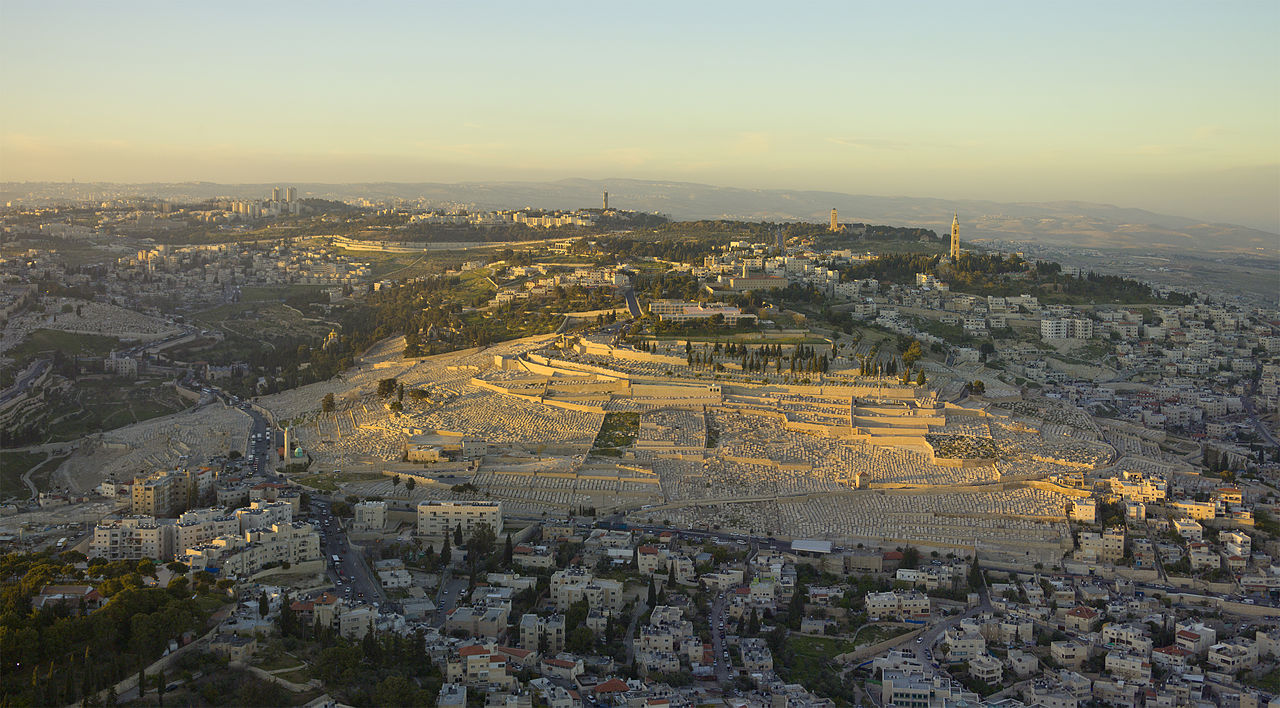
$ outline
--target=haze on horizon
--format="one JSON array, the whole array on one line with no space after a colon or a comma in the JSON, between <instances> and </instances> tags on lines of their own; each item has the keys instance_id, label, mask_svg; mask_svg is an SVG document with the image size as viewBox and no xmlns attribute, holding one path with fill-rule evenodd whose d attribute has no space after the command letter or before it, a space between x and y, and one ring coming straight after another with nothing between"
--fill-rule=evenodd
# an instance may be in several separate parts
<instances>
[{"instance_id":1,"label":"haze on horizon","mask_svg":"<svg viewBox=\"0 0 1280 708\"><path fill-rule=\"evenodd\" d=\"M311 4L57 3L7 0L0 8L0 181L439 182L621 177L700 182L747 188L819 189L851 193L1013 201L1092 200L1280 232L1280 46L1280 5L1275 2L1045 5L1034 3L892 5L699 3L614 7L597 3Z\"/></svg>"}]
</instances>

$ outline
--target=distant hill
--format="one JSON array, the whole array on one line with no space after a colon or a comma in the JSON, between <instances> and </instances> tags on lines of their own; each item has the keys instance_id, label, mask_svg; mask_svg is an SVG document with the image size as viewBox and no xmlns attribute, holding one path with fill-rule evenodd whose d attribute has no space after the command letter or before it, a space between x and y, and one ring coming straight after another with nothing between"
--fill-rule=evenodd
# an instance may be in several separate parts
<instances>
[{"instance_id":1,"label":"distant hill","mask_svg":"<svg viewBox=\"0 0 1280 708\"><path fill-rule=\"evenodd\" d=\"M1179 251L1277 253L1280 235L1233 224L1210 223L1133 208L1086 202L1035 202L1007 203L977 200L953 200L919 197L854 195L835 192L729 188L693 183L617 179L601 180L571 179L549 182L296 184L302 196L336 199L419 199L466 204L485 209L532 207L571 209L599 205L603 188L608 188L612 207L666 214L676 220L727 218L750 220L826 222L831 208L838 208L841 221L916 226L947 231L954 212L959 212L964 240L1024 241L1077 247L1175 250ZM228 196L247 198L267 196L274 184L221 184L196 182L186 183L119 185L100 184L0 183L0 201L35 195L122 196L128 194L181 200Z\"/></svg>"}]
</instances>

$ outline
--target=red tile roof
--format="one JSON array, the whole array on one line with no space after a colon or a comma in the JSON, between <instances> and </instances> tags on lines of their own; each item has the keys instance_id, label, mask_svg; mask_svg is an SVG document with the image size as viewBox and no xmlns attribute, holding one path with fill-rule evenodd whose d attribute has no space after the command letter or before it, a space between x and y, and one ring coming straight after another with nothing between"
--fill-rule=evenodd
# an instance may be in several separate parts
<instances>
[{"instance_id":1,"label":"red tile roof","mask_svg":"<svg viewBox=\"0 0 1280 708\"><path fill-rule=\"evenodd\" d=\"M614 678L597 685L594 690L595 694L606 693L615 693L629 691L627 684L619 679Z\"/></svg>"}]
</instances>

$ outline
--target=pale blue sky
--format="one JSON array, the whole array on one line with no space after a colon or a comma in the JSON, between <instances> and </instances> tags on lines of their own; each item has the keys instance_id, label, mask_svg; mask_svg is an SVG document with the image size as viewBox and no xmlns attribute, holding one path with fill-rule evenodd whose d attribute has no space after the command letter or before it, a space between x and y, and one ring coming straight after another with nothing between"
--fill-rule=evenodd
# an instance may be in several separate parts
<instances>
[{"instance_id":1,"label":"pale blue sky","mask_svg":"<svg viewBox=\"0 0 1280 708\"><path fill-rule=\"evenodd\" d=\"M1 0L0 10L0 179L280 181L432 181L636 177L733 185L1002 200L1086 199L1276 228L1280 169L1280 2L980 3L625 3L303 3L35 2Z\"/></svg>"}]
</instances>

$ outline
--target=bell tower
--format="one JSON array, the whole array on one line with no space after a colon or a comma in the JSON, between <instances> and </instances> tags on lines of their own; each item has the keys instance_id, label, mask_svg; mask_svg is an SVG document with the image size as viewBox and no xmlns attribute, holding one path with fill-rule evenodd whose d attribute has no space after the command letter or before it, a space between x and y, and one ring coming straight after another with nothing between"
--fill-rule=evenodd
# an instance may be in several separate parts
<instances>
[{"instance_id":1,"label":"bell tower","mask_svg":"<svg viewBox=\"0 0 1280 708\"><path fill-rule=\"evenodd\" d=\"M951 228L950 253L950 258L953 263L958 261L960 254L959 227L958 222L958 213L956 211Z\"/></svg>"}]
</instances>

